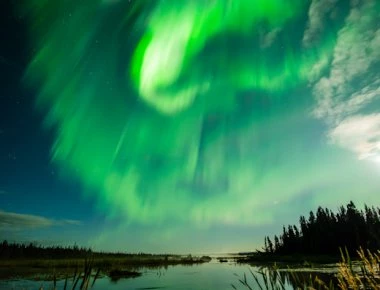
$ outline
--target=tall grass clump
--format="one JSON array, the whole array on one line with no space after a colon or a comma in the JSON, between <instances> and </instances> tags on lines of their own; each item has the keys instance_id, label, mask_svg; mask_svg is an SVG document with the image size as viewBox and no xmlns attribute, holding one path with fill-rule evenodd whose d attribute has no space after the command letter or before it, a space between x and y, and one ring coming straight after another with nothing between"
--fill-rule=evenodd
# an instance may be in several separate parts
<instances>
[{"instance_id":1,"label":"tall grass clump","mask_svg":"<svg viewBox=\"0 0 380 290\"><path fill-rule=\"evenodd\" d=\"M380 251L373 252L360 248L357 252L359 260L354 262L351 259L347 250L341 252L341 262L338 263L338 271L336 275L336 281L331 280L327 283L316 276L310 274L307 276L293 272L279 271L276 265L260 269L254 272L249 269L250 275L243 274L243 277L238 276L239 286L251 290L257 289L264 290L285 290L291 288L295 289L322 290L327 290L340 289L345 290L380 289ZM236 290L241 289L231 283L232 288Z\"/></svg>"},{"instance_id":2,"label":"tall grass clump","mask_svg":"<svg viewBox=\"0 0 380 290\"><path fill-rule=\"evenodd\" d=\"M293 272L289 272L279 271L276 266L262 268L255 272L249 269L251 280L249 282L246 273L241 277L238 276L238 281L243 288L243 289L256 290L254 289L267 290L286 290L293 286L293 289L327 290L331 290L336 289L332 281L327 284L321 280L316 276L313 277L311 274L306 276L298 274ZM232 288L236 290L241 289L231 283Z\"/></svg>"},{"instance_id":3,"label":"tall grass clump","mask_svg":"<svg viewBox=\"0 0 380 290\"><path fill-rule=\"evenodd\" d=\"M100 274L100 267L95 272L94 266L94 262L92 258L86 258L84 264L83 270L79 270L76 266L74 274L72 278L70 278L66 275L64 283L62 290L87 290L93 287L96 281ZM53 281L53 285L52 290L58 290L57 285L57 278L54 274ZM44 290L42 286L39 290ZM95 274L93 277L93 272Z\"/></svg>"},{"instance_id":4,"label":"tall grass clump","mask_svg":"<svg viewBox=\"0 0 380 290\"><path fill-rule=\"evenodd\" d=\"M262 268L255 273L249 268L250 276L254 282L248 282L245 272L241 278L235 274L238 278L239 283L246 289L252 290L255 289L285 290L285 284L288 282L284 278L276 268L275 266L270 268ZM235 285L231 284L232 288L236 290L239 289ZM260 277L263 280L260 283Z\"/></svg>"},{"instance_id":5,"label":"tall grass clump","mask_svg":"<svg viewBox=\"0 0 380 290\"><path fill-rule=\"evenodd\" d=\"M342 257L342 260L339 264L338 281L339 289L345 290L352 289L380 289L380 252L379 250L374 253L369 250L365 251L361 248L357 251L359 258L359 264L355 267L351 261L349 255L346 250L345 254L341 253Z\"/></svg>"}]
</instances>

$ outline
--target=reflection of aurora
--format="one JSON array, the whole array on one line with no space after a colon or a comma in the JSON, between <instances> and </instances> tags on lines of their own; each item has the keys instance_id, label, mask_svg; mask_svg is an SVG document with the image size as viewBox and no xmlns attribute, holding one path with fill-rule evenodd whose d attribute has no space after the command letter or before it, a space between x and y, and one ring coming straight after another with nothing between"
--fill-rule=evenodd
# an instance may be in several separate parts
<instances>
[{"instance_id":1,"label":"reflection of aurora","mask_svg":"<svg viewBox=\"0 0 380 290\"><path fill-rule=\"evenodd\" d=\"M302 43L305 28L313 24L307 21L307 1L258 0L222 1L124 1L66 0L62 5L60 1L29 0L23 9L31 8L31 33L38 50L26 74L26 81L42 85L36 105L46 113L46 124L57 128L56 141L52 149L53 160L77 176L88 186L97 190L105 210L142 222L158 222L171 218L210 223L259 223L271 220L272 216L267 210L274 202L287 201L300 192L314 175L310 170L299 170L307 154L304 144L295 133L291 142L284 137L284 131L299 123L294 117L296 111L306 110L312 100L302 96L292 97L298 87L314 81L326 70L333 54L337 29L329 29L310 44ZM294 171L300 172L302 177L288 185L286 190L281 186ZM274 125L279 115L284 121L280 130ZM338 18L336 27L344 22Z\"/></svg>"}]
</instances>

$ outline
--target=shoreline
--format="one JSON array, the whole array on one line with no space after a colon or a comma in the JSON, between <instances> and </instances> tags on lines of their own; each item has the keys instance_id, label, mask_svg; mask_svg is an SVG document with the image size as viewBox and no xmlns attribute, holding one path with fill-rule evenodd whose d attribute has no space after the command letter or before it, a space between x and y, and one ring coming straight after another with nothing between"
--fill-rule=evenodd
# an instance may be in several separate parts
<instances>
[{"instance_id":1,"label":"shoreline","mask_svg":"<svg viewBox=\"0 0 380 290\"><path fill-rule=\"evenodd\" d=\"M212 259L207 256L200 257L173 255L149 255L144 256L134 255L130 255L125 257L100 257L78 258L50 258L38 259L34 258L24 259L16 259L0 260L0 280L15 279L29 277L36 279L42 279L58 277L64 277L89 267L95 270L99 269L104 274L111 273L116 271L120 272L126 269L132 270L134 275L138 274L139 269L144 268L159 268L180 265L193 265L207 263Z\"/></svg>"},{"instance_id":2,"label":"shoreline","mask_svg":"<svg viewBox=\"0 0 380 290\"><path fill-rule=\"evenodd\" d=\"M247 264L254 265L262 265L275 264L278 266L301 266L306 268L309 267L313 267L313 265L334 264L341 262L342 260L341 256L321 255L306 255L302 254L286 255L272 255L256 253L239 258L235 259L237 263Z\"/></svg>"}]
</instances>

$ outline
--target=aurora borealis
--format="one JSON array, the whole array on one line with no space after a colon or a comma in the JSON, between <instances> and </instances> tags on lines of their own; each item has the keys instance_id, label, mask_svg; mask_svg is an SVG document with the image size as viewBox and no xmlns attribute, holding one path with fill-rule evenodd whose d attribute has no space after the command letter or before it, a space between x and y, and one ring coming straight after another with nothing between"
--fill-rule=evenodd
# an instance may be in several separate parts
<instances>
[{"instance_id":1,"label":"aurora borealis","mask_svg":"<svg viewBox=\"0 0 380 290\"><path fill-rule=\"evenodd\" d=\"M50 147L51 166L60 173L58 179L63 183L74 180L82 186L77 195L94 202L94 214L104 215L107 221L99 239L94 238L88 243L103 246L110 242L115 233L137 248L140 236L142 246L151 251L156 248L187 250L179 245L185 240L194 241L194 250L212 249L213 237L220 235L217 250L259 246L264 229L276 230L319 205L335 207L352 199L359 204L380 202L377 192L380 185L380 74L380 2L373 0L344 1L340 0L212 0L177 1L161 0L70 0L60 1L24 0L15 10L26 19L26 42L31 52L30 60L23 71L22 85L33 93L34 111L43 118L43 127L54 135ZM151 235L163 240L159 247L150 241ZM129 241L127 229L133 230L135 241ZM241 241L232 240L228 236L241 236Z\"/></svg>"}]
</instances>

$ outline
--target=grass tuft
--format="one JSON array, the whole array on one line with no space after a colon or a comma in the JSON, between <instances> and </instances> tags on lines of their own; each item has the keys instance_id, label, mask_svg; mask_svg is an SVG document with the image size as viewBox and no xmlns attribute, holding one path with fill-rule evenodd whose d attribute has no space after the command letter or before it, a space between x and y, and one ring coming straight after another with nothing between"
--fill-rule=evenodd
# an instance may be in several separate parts
<instances>
[{"instance_id":1,"label":"grass tuft","mask_svg":"<svg viewBox=\"0 0 380 290\"><path fill-rule=\"evenodd\" d=\"M341 261L338 265L337 282L331 280L327 283L318 277L310 275L306 277L291 271L286 273L278 270L275 263L273 266L262 268L255 272L249 269L253 281L248 281L246 274L241 277L238 276L238 280L243 287L250 290L256 289L265 290L285 290L287 285L293 286L293 289L324 290L331 290L340 289L344 290L361 289L380 289L380 250L374 253L368 250L364 251L361 247L357 252L360 260L357 263L352 261L347 250L341 252ZM238 290L239 288L231 283L233 289Z\"/></svg>"}]
</instances>

